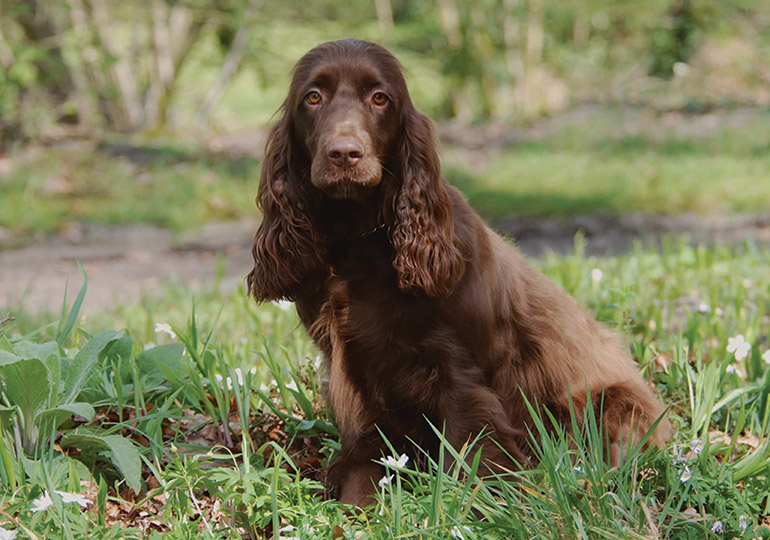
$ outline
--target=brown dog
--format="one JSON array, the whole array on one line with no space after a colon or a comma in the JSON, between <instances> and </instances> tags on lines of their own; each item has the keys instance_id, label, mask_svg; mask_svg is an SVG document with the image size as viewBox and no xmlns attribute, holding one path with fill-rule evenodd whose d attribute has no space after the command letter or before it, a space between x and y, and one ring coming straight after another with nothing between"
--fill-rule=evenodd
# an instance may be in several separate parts
<instances>
[{"instance_id":1,"label":"brown dog","mask_svg":"<svg viewBox=\"0 0 770 540\"><path fill-rule=\"evenodd\" d=\"M571 401L581 419L588 389L603 421L611 463L618 463L622 447L649 430L665 410L624 349L607 329L595 322L571 297L527 264L520 254L484 224L459 192L442 180L431 121L414 108L396 59L382 47L353 39L321 44L298 61L281 118L270 133L257 197L264 216L253 245L254 267L247 279L250 292L258 302L280 298L294 300L302 322L325 356L329 373L328 397L341 433L342 449L329 472L343 502L365 504L383 470L376 462L384 450L378 427L398 450L414 455L413 442L430 453L439 443L427 421L445 429L447 440L456 447L485 429L500 445L487 441L481 454L490 472L525 464L530 457L526 426L532 420L521 395L547 409L558 419L567 423ZM669 436L669 426L663 419L649 441L659 445Z\"/></svg>"}]
</instances>

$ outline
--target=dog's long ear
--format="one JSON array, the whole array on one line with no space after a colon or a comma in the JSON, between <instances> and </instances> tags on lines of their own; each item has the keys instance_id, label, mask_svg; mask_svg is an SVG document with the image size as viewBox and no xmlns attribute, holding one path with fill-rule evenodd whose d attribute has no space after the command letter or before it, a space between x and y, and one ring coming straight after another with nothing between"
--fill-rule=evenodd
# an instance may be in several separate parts
<instances>
[{"instance_id":1,"label":"dog's long ear","mask_svg":"<svg viewBox=\"0 0 770 540\"><path fill-rule=\"evenodd\" d=\"M297 295L312 293L326 276L328 269L325 263L324 241L312 223L309 214L310 206L306 187L301 183L303 171L300 154L294 146L290 116L287 104L283 104L284 116L271 130L266 146L257 197L257 206L262 210L263 219L255 236L252 251L254 266L247 278L248 292L258 301L281 299L294 300Z\"/></svg>"},{"instance_id":2,"label":"dog's long ear","mask_svg":"<svg viewBox=\"0 0 770 540\"><path fill-rule=\"evenodd\" d=\"M399 150L401 182L400 189L395 195L393 221L389 228L395 254L393 264L398 276L398 286L402 291L422 293L430 297L449 296L464 273L465 263L454 234L453 211L448 192L440 175L440 165L431 121L427 117L415 110L411 103L405 108L403 124L404 130Z\"/></svg>"}]
</instances>

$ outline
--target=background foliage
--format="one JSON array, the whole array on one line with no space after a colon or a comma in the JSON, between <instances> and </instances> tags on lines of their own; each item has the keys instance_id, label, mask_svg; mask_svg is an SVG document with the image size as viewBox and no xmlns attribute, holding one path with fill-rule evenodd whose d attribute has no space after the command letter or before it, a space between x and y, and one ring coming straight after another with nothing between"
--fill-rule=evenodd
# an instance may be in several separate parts
<instances>
[{"instance_id":1,"label":"background foliage","mask_svg":"<svg viewBox=\"0 0 770 540\"><path fill-rule=\"evenodd\" d=\"M318 2L239 0L142 0L134 3L111 0L2 0L0 15L0 109L3 141L56 134L64 126L74 126L89 134L95 129L124 132L221 128L267 119L279 104L292 62L320 41L349 36L377 40L392 48L407 68L418 105L435 117L470 120L525 119L583 102L653 103L661 107L709 107L717 104L770 104L770 8L765 2L704 0L652 0L645 2L594 0L484 0L476 2L453 0Z\"/></svg>"}]
</instances>

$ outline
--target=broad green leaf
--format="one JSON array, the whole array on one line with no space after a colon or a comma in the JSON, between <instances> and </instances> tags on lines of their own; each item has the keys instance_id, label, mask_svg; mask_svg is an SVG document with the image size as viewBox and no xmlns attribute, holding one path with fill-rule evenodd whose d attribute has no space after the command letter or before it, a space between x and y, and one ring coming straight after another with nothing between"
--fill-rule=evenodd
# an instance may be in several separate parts
<instances>
[{"instance_id":1,"label":"broad green leaf","mask_svg":"<svg viewBox=\"0 0 770 540\"><path fill-rule=\"evenodd\" d=\"M125 478L127 485L138 494L141 488L141 460L139 452L131 441L119 435L102 435L91 432L81 431L66 435L61 440L62 447L73 447L82 449L88 446L107 451L113 463Z\"/></svg>"},{"instance_id":2,"label":"broad green leaf","mask_svg":"<svg viewBox=\"0 0 770 540\"><path fill-rule=\"evenodd\" d=\"M49 373L44 363L36 358L18 360L11 364L7 364L0 369L5 380L6 392L9 400L20 408L26 421L31 421L37 412L47 406L50 389Z\"/></svg>"},{"instance_id":3,"label":"broad green leaf","mask_svg":"<svg viewBox=\"0 0 770 540\"><path fill-rule=\"evenodd\" d=\"M20 360L20 357L12 353L2 349L0 349L0 369L5 365L11 364L16 362Z\"/></svg>"},{"instance_id":4,"label":"broad green leaf","mask_svg":"<svg viewBox=\"0 0 770 540\"><path fill-rule=\"evenodd\" d=\"M6 406L0 405L0 430L5 430L10 429L14 418L18 410L16 406Z\"/></svg>"},{"instance_id":5,"label":"broad green leaf","mask_svg":"<svg viewBox=\"0 0 770 540\"><path fill-rule=\"evenodd\" d=\"M60 401L60 396L63 391L63 384L61 380L62 362L58 350L48 356L43 360L48 370L50 385L50 391L48 403L48 408L54 408Z\"/></svg>"},{"instance_id":6,"label":"broad green leaf","mask_svg":"<svg viewBox=\"0 0 770 540\"><path fill-rule=\"evenodd\" d=\"M15 351L12 344L11 343L5 335L0 335L0 351L5 351L10 353L15 354Z\"/></svg>"},{"instance_id":7,"label":"broad green leaf","mask_svg":"<svg viewBox=\"0 0 770 540\"><path fill-rule=\"evenodd\" d=\"M95 336L88 342L84 346L77 354L70 364L68 370L65 381L65 395L63 403L70 403L76 398L87 378L91 375L91 371L96 363L100 354L108 344L123 336L123 332L105 331Z\"/></svg>"},{"instance_id":8,"label":"broad green leaf","mask_svg":"<svg viewBox=\"0 0 770 540\"><path fill-rule=\"evenodd\" d=\"M120 376L123 381L127 380L129 373L130 360L133 356L133 342L130 336L125 336L113 342L107 349L106 356L109 361L115 362L120 358L122 359L121 366L122 366L120 374L115 374L115 376Z\"/></svg>"},{"instance_id":9,"label":"broad green leaf","mask_svg":"<svg viewBox=\"0 0 770 540\"><path fill-rule=\"evenodd\" d=\"M39 360L44 361L48 356L53 355L59 358L59 349L58 344L54 341L38 344L25 341L19 341L14 346L15 354L20 357L25 358L35 358Z\"/></svg>"},{"instance_id":10,"label":"broad green leaf","mask_svg":"<svg viewBox=\"0 0 770 540\"><path fill-rule=\"evenodd\" d=\"M189 361L182 355L185 349L184 345L177 343L158 346L144 351L137 356L137 364L141 373L149 375L148 384L155 385L167 380L175 387L182 384L183 377L189 373Z\"/></svg>"},{"instance_id":11,"label":"broad green leaf","mask_svg":"<svg viewBox=\"0 0 770 540\"><path fill-rule=\"evenodd\" d=\"M83 417L90 421L95 417L95 410L89 403L81 402L73 402L75 403L63 404L55 408L47 409L39 412L34 421L41 426L46 425L53 420L55 428L70 418L75 414Z\"/></svg>"}]
</instances>

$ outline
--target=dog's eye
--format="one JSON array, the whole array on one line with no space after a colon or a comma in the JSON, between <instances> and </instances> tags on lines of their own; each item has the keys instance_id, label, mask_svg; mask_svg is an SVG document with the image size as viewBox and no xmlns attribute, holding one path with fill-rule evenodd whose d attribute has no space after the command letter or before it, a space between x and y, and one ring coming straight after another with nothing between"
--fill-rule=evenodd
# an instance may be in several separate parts
<instances>
[{"instance_id":1,"label":"dog's eye","mask_svg":"<svg viewBox=\"0 0 770 540\"><path fill-rule=\"evenodd\" d=\"M310 91L306 96L305 98L308 103L312 105L316 105L320 103L322 98L321 94L317 91Z\"/></svg>"},{"instance_id":2,"label":"dog's eye","mask_svg":"<svg viewBox=\"0 0 770 540\"><path fill-rule=\"evenodd\" d=\"M388 102L388 98L384 93L380 92L377 92L373 94L372 99L373 104L377 106L381 107L387 104Z\"/></svg>"}]
</instances>

